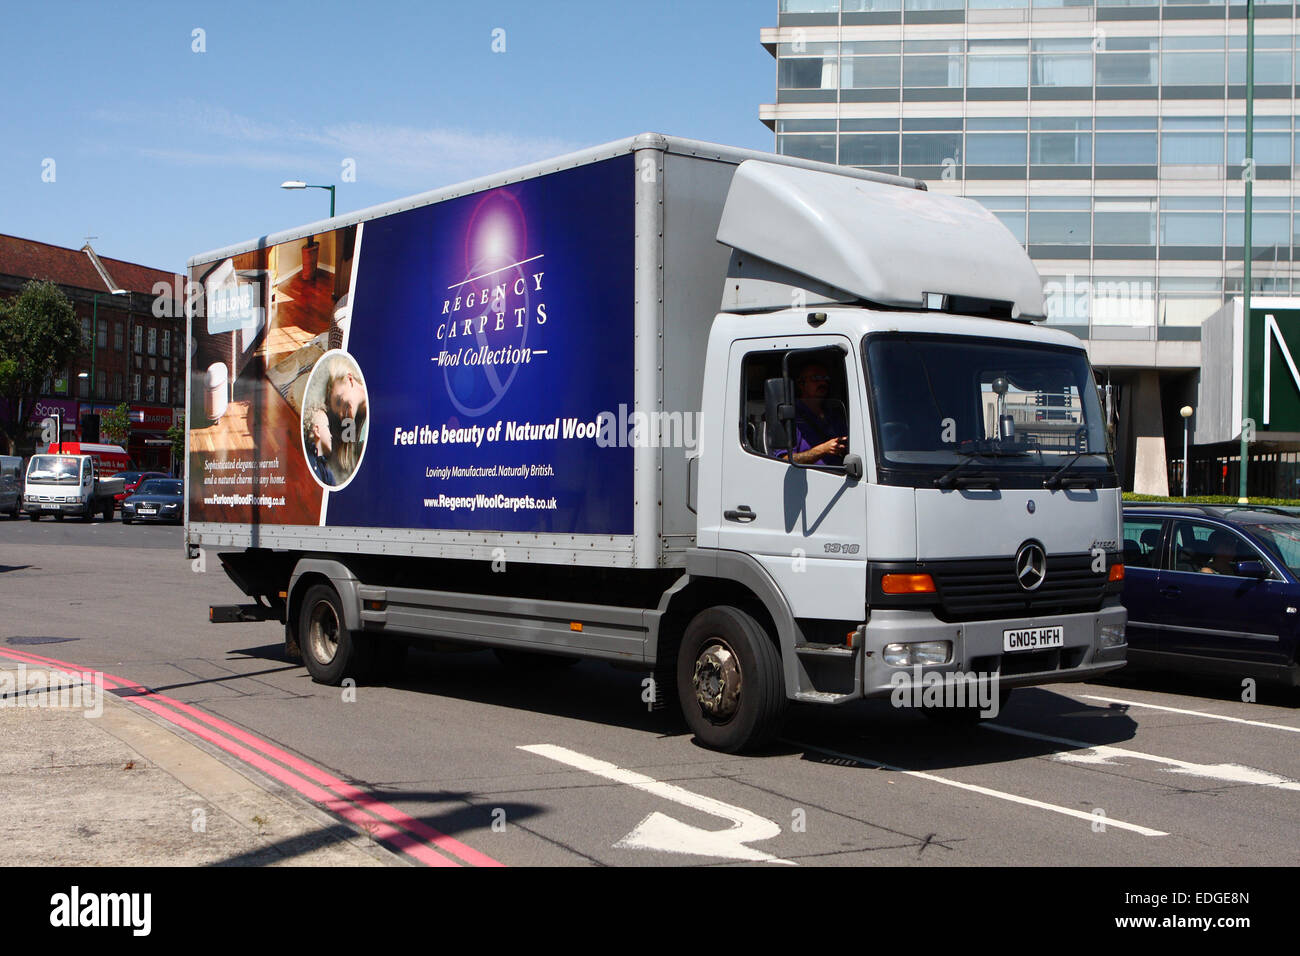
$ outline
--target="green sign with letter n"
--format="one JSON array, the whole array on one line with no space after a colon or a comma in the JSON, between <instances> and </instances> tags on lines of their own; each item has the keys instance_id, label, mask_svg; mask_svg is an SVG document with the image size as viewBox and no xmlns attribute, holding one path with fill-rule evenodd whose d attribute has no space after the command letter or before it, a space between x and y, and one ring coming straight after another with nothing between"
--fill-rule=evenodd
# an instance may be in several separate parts
<instances>
[{"instance_id":1,"label":"green sign with letter n","mask_svg":"<svg viewBox=\"0 0 1300 956\"><path fill-rule=\"evenodd\" d=\"M1300 432L1300 309L1252 309L1248 330L1249 392L1248 416L1256 421L1261 431Z\"/></svg>"}]
</instances>

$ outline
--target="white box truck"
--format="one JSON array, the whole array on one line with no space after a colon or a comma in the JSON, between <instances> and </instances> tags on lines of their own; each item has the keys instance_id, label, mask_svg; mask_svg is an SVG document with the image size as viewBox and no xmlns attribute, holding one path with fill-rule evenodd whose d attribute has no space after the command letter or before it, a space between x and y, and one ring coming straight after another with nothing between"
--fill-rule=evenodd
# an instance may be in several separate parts
<instances>
[{"instance_id":1,"label":"white box truck","mask_svg":"<svg viewBox=\"0 0 1300 956\"><path fill-rule=\"evenodd\" d=\"M1015 238L976 202L930 193L917 181L653 134L643 135L192 258L185 537L191 554L218 547L225 572L254 603L210 608L212 621L276 619L315 680L332 683L396 662L410 643L491 647L509 658L597 659L646 671L658 705L679 707L700 742L730 752L768 741L790 701L833 704L965 679L996 689L1096 678L1125 662L1119 490L1093 373L1078 339L1045 326L1040 276ZM966 718L971 698L941 712Z\"/></svg>"}]
</instances>

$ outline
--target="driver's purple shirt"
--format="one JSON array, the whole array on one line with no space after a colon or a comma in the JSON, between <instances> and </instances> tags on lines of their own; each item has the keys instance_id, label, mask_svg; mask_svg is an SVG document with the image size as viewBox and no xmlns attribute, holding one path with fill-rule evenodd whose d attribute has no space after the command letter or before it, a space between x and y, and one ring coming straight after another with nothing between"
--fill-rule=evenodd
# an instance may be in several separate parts
<instances>
[{"instance_id":1,"label":"driver's purple shirt","mask_svg":"<svg viewBox=\"0 0 1300 956\"><path fill-rule=\"evenodd\" d=\"M796 405L795 440L793 451L797 453L806 451L833 438L846 436L848 432L847 424L837 404L825 409L826 413L824 417L817 415L800 400ZM843 465L843 455L824 455L811 463L821 465Z\"/></svg>"}]
</instances>

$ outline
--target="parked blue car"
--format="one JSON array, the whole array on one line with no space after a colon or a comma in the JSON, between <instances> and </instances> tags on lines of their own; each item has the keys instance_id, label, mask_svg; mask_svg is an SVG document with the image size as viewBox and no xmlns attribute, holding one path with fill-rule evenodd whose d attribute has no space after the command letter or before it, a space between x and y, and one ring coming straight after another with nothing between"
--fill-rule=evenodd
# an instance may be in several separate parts
<instances>
[{"instance_id":1,"label":"parked blue car","mask_svg":"<svg viewBox=\"0 0 1300 956\"><path fill-rule=\"evenodd\" d=\"M1128 660L1136 667L1184 670L1300 686L1297 650L1300 625L1300 516L1278 509L1223 506L1144 505L1124 508L1124 545L1125 579L1123 601L1128 611Z\"/></svg>"}]
</instances>

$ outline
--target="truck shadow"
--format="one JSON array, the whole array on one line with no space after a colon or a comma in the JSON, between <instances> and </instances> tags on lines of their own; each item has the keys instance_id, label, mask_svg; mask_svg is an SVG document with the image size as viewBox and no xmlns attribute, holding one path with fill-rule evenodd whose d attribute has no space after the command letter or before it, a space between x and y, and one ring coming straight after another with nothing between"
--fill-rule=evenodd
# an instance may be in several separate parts
<instances>
[{"instance_id":1,"label":"truck shadow","mask_svg":"<svg viewBox=\"0 0 1300 956\"><path fill-rule=\"evenodd\" d=\"M893 707L888 700L862 701L834 708L798 707L791 710L782 738L770 752L776 754L801 754L807 761L861 766L884 765L896 769L926 771L973 767L1082 751L1098 746L1121 744L1134 738L1138 725L1125 704L1090 705L1043 687L1017 689L998 716L965 724L948 724L930 719L914 709Z\"/></svg>"},{"instance_id":2,"label":"truck shadow","mask_svg":"<svg viewBox=\"0 0 1300 956\"><path fill-rule=\"evenodd\" d=\"M1138 726L1125 704L1087 704L1046 687L1018 688L997 717L965 726L932 721L915 709L894 707L889 700L860 701L834 707L796 705L791 708L782 737L755 757L803 754L807 759L833 763L832 751L904 769L926 770L985 765L1130 741ZM639 671L623 671L594 661L522 672L502 665L490 651L434 652L413 647L401 671L375 683L398 690L644 732L662 738L691 736L677 711L651 712L643 699L645 675ZM285 661L282 645L270 645L236 652Z\"/></svg>"},{"instance_id":3,"label":"truck shadow","mask_svg":"<svg viewBox=\"0 0 1300 956\"><path fill-rule=\"evenodd\" d=\"M568 666L521 669L504 666L489 649L474 648L464 651L434 651L413 645L402 668L363 682L362 686L381 686L396 690L645 731L670 736L686 733L672 715L651 711L642 700L644 672L620 670L600 662L584 661ZM303 681L311 681L300 663L289 660L281 643L228 650L228 655L291 664L285 670L297 669Z\"/></svg>"}]
</instances>

